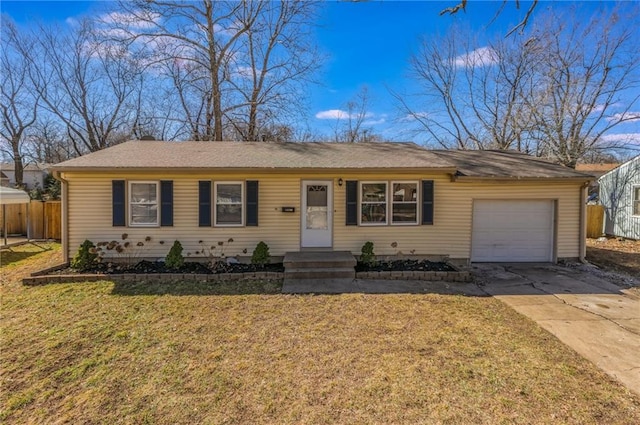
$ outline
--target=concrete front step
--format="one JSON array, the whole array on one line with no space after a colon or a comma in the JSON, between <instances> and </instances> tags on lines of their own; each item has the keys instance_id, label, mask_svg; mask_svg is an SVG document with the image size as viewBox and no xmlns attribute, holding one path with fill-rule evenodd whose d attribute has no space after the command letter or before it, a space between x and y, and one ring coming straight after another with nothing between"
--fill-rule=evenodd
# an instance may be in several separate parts
<instances>
[{"instance_id":1,"label":"concrete front step","mask_svg":"<svg viewBox=\"0 0 640 425\"><path fill-rule=\"evenodd\" d=\"M285 279L355 279L355 269L352 267L342 267L320 268L309 268L311 267L297 268L285 267L285 271L284 275Z\"/></svg>"},{"instance_id":2,"label":"concrete front step","mask_svg":"<svg viewBox=\"0 0 640 425\"><path fill-rule=\"evenodd\" d=\"M352 253L347 251L304 251L300 252L290 252L286 253L283 261L285 268L285 281L293 279L297 280L304 279L355 279L355 270L356 260Z\"/></svg>"},{"instance_id":3,"label":"concrete front step","mask_svg":"<svg viewBox=\"0 0 640 425\"><path fill-rule=\"evenodd\" d=\"M287 266L297 268L319 268L342 267L354 267L356 264L356 258L348 251L330 251L326 252L320 251L304 251L300 252L290 252L286 253L283 262L286 269Z\"/></svg>"}]
</instances>

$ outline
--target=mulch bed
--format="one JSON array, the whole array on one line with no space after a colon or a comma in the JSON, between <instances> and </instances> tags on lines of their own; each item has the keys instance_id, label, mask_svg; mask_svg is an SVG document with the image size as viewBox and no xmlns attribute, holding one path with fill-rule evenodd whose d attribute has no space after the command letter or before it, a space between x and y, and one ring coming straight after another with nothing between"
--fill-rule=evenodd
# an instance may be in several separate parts
<instances>
[{"instance_id":1,"label":"mulch bed","mask_svg":"<svg viewBox=\"0 0 640 425\"><path fill-rule=\"evenodd\" d=\"M366 264L361 262L357 262L356 269L357 272L380 271L456 271L455 269L445 262L436 262L425 260L412 260L409 259L405 260L378 261L373 265Z\"/></svg>"},{"instance_id":2,"label":"mulch bed","mask_svg":"<svg viewBox=\"0 0 640 425\"><path fill-rule=\"evenodd\" d=\"M196 274L246 273L253 272L284 272L284 267L282 263L278 263L263 265L236 263L229 264L222 262L217 263L210 267L206 264L197 262L185 262L183 266L178 269L166 267L164 262L160 261L151 261L143 260L134 265L130 265L114 263L98 263L89 270L84 270L80 273L122 274L171 273ZM56 271L56 274L70 274L77 273L80 271L70 268Z\"/></svg>"}]
</instances>

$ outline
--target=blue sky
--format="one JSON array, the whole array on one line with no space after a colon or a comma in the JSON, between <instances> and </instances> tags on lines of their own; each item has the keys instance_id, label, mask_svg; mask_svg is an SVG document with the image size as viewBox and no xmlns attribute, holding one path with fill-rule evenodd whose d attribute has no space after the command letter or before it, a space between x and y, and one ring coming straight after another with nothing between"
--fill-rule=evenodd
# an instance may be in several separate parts
<instances>
[{"instance_id":1,"label":"blue sky","mask_svg":"<svg viewBox=\"0 0 640 425\"><path fill-rule=\"evenodd\" d=\"M308 123L310 129L329 134L335 129L335 120L317 118L327 111L344 109L345 105L363 86L367 85L370 99L367 124L371 130L388 138L399 140L413 138L402 133L402 123L398 121L400 114L388 89L399 91L406 89L411 82L407 77L409 57L417 50L421 38L445 33L453 24L461 24L472 28L482 44L482 39L505 34L522 18L530 3L522 2L519 11L511 1L501 14L491 23L501 2L486 2L470 1L466 13L461 12L454 16L438 14L443 8L457 4L456 0L444 1L404 1L328 2L322 5L317 30L317 41L321 50L329 58L317 77L321 85L310 87L308 96L309 100ZM28 24L35 18L48 22L64 23L67 19L100 13L101 8L109 6L108 2L94 1L1 1L0 9L20 24ZM592 2L580 2L580 11L588 17L604 6L612 6L614 3ZM550 8L563 9L573 7L575 2L541 2L534 14L539 14ZM640 122L622 124L613 132L626 133L637 133L640 141Z\"/></svg>"}]
</instances>

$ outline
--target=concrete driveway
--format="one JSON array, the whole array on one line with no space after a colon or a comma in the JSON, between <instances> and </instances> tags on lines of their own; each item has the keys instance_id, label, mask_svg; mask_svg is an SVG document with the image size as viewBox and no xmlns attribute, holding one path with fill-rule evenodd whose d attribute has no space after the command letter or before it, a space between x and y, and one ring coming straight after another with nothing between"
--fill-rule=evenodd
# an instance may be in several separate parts
<instances>
[{"instance_id":1,"label":"concrete driveway","mask_svg":"<svg viewBox=\"0 0 640 425\"><path fill-rule=\"evenodd\" d=\"M533 320L560 340L640 396L640 292L623 288L584 270L548 264L475 264L474 273L483 290Z\"/></svg>"}]
</instances>

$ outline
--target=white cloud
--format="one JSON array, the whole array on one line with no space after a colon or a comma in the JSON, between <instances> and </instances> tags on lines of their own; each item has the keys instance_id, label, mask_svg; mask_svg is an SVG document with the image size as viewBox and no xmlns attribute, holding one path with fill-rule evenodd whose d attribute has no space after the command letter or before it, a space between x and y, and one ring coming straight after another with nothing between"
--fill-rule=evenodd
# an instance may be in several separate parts
<instances>
[{"instance_id":1,"label":"white cloud","mask_svg":"<svg viewBox=\"0 0 640 425\"><path fill-rule=\"evenodd\" d=\"M111 12L100 17L100 22L107 24L124 24L128 25L132 28L143 29L152 28L160 19L160 15L156 13L150 12L140 11L136 14L117 12ZM144 20L140 20L139 15L142 15Z\"/></svg>"},{"instance_id":2,"label":"white cloud","mask_svg":"<svg viewBox=\"0 0 640 425\"><path fill-rule=\"evenodd\" d=\"M601 140L608 143L616 143L631 144L635 144L640 145L640 133L621 133L617 134L609 134L601 136Z\"/></svg>"},{"instance_id":3,"label":"white cloud","mask_svg":"<svg viewBox=\"0 0 640 425\"><path fill-rule=\"evenodd\" d=\"M415 121L419 119L426 118L429 116L429 113L421 111L422 112L417 112L408 114L401 118L400 121L403 122L408 122Z\"/></svg>"},{"instance_id":4,"label":"white cloud","mask_svg":"<svg viewBox=\"0 0 640 425\"><path fill-rule=\"evenodd\" d=\"M640 112L625 112L623 113L618 113L611 116L606 119L609 121L618 121L633 122L640 121Z\"/></svg>"},{"instance_id":5,"label":"white cloud","mask_svg":"<svg viewBox=\"0 0 640 425\"><path fill-rule=\"evenodd\" d=\"M382 118L375 120L376 119L370 120L365 121L361 124L367 126L382 124L386 122L386 120L385 118Z\"/></svg>"},{"instance_id":6,"label":"white cloud","mask_svg":"<svg viewBox=\"0 0 640 425\"><path fill-rule=\"evenodd\" d=\"M482 47L458 56L454 60L455 67L480 67L493 65L499 62L499 58L497 52L493 49L489 47Z\"/></svg>"},{"instance_id":7,"label":"white cloud","mask_svg":"<svg viewBox=\"0 0 640 425\"><path fill-rule=\"evenodd\" d=\"M320 111L314 116L318 119L339 119L354 118L359 115L356 113L351 114L347 111L336 109L331 109L333 110ZM365 113L365 117L370 117L373 115L370 113Z\"/></svg>"},{"instance_id":8,"label":"white cloud","mask_svg":"<svg viewBox=\"0 0 640 425\"><path fill-rule=\"evenodd\" d=\"M69 17L65 19L65 23L70 26L73 27L79 26L78 25L79 23L77 19L72 17Z\"/></svg>"}]
</instances>

